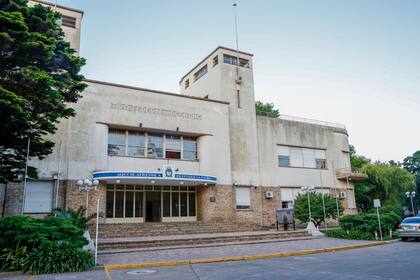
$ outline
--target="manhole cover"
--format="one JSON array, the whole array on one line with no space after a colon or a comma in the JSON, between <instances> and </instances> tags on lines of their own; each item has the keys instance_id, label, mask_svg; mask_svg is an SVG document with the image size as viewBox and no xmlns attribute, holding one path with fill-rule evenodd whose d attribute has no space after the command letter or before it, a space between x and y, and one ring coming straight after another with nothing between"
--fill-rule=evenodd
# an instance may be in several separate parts
<instances>
[{"instance_id":1,"label":"manhole cover","mask_svg":"<svg viewBox=\"0 0 420 280\"><path fill-rule=\"evenodd\" d=\"M154 273L157 271L153 270L133 270L135 271L131 271L127 272L127 274L134 275L141 275Z\"/></svg>"}]
</instances>

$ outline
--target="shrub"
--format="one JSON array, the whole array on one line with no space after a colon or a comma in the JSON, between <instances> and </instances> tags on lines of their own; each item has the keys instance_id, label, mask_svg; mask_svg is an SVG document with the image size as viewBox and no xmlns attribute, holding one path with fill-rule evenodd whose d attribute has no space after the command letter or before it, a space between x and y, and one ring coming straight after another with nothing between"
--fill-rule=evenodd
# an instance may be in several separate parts
<instances>
[{"instance_id":1,"label":"shrub","mask_svg":"<svg viewBox=\"0 0 420 280\"><path fill-rule=\"evenodd\" d=\"M355 230L372 234L376 231L379 231L379 226L376 212L371 212L353 215L348 215L341 217L339 221L341 228L345 231L350 231ZM401 221L402 217L399 212L395 208L391 207L383 207L380 212L381 218L381 228L383 232L391 230L395 230L397 226Z\"/></svg>"},{"instance_id":2,"label":"shrub","mask_svg":"<svg viewBox=\"0 0 420 280\"><path fill-rule=\"evenodd\" d=\"M88 222L92 219L96 217L96 213L91 215L86 218L85 213L85 208L80 206L77 210L71 209L66 210L58 208L54 209L53 208L53 212L54 216L65 219L67 219L73 223L76 226L84 230L87 230L88 226Z\"/></svg>"},{"instance_id":3,"label":"shrub","mask_svg":"<svg viewBox=\"0 0 420 280\"><path fill-rule=\"evenodd\" d=\"M3 271L11 271L22 270L24 265L25 260L28 255L28 248L25 246L21 246L18 244L16 248L12 249L8 248L4 248L3 251L3 255L0 256L0 270Z\"/></svg>"},{"instance_id":4,"label":"shrub","mask_svg":"<svg viewBox=\"0 0 420 280\"><path fill-rule=\"evenodd\" d=\"M84 271L94 266L94 259L91 253L84 251L77 246L75 246L69 242L54 242L42 242L39 247L35 248L28 256L25 260L24 271L29 271L35 274L59 273L68 272L77 272Z\"/></svg>"},{"instance_id":5,"label":"shrub","mask_svg":"<svg viewBox=\"0 0 420 280\"><path fill-rule=\"evenodd\" d=\"M348 231L342 230L329 230L325 232L326 237L339 238L347 239L360 240L374 240L375 236L371 233L365 232L358 230L352 230Z\"/></svg>"},{"instance_id":6,"label":"shrub","mask_svg":"<svg viewBox=\"0 0 420 280\"><path fill-rule=\"evenodd\" d=\"M69 241L75 246L81 248L89 242L83 237L83 230L73 224L71 221L60 218L53 217L49 217L42 219L38 219L25 216L12 216L8 217L0 218L0 249L2 252L4 248L15 249L17 245L26 246L29 251L43 243L57 241Z\"/></svg>"}]
</instances>

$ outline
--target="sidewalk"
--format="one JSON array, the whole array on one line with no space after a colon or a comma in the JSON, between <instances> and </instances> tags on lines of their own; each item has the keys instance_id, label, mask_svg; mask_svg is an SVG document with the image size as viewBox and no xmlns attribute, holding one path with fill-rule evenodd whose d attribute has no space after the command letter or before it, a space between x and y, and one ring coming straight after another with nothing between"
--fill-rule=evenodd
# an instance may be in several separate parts
<instances>
[{"instance_id":1,"label":"sidewalk","mask_svg":"<svg viewBox=\"0 0 420 280\"><path fill-rule=\"evenodd\" d=\"M329 238L316 238L316 239L293 241L283 241L266 243L254 244L233 245L229 246L174 249L141 252L123 253L100 255L98 261L101 265L129 264L180 261L185 261L199 259L222 258L244 256L265 255L269 254L282 253L297 251L320 249L335 247L348 246L372 243L372 241L366 241L348 240Z\"/></svg>"}]
</instances>

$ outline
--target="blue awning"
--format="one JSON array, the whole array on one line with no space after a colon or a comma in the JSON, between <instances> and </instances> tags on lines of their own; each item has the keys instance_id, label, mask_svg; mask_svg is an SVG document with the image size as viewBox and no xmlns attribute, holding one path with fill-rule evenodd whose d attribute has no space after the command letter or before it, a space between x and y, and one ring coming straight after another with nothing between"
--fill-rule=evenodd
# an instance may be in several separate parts
<instances>
[{"instance_id":1,"label":"blue awning","mask_svg":"<svg viewBox=\"0 0 420 280\"><path fill-rule=\"evenodd\" d=\"M202 174L198 174L178 173L171 170L165 170L165 172L153 172L131 171L101 171L93 172L93 179L104 180L110 183L120 183L143 184L147 185L152 184L171 185L175 184L196 185L217 184L217 177L209 175Z\"/></svg>"}]
</instances>

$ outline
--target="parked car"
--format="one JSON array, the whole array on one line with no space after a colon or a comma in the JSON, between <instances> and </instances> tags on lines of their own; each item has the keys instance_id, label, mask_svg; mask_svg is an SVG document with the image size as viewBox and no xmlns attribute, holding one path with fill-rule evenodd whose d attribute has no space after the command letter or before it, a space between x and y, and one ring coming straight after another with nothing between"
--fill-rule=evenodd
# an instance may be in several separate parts
<instances>
[{"instance_id":1,"label":"parked car","mask_svg":"<svg viewBox=\"0 0 420 280\"><path fill-rule=\"evenodd\" d=\"M404 219L398 227L399 229L400 237L402 241L407 241L408 238L420 238L420 217L409 217Z\"/></svg>"}]
</instances>

